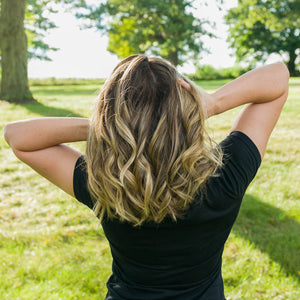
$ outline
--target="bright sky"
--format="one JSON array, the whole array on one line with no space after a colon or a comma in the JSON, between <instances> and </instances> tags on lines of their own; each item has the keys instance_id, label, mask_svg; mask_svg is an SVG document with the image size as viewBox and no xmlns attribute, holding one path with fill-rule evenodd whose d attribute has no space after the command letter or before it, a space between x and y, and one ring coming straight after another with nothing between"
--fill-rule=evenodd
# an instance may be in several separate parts
<instances>
[{"instance_id":1,"label":"bright sky","mask_svg":"<svg viewBox=\"0 0 300 300\"><path fill-rule=\"evenodd\" d=\"M106 50L108 43L107 37L103 36L98 32L92 29L80 30L79 26L80 22L70 13L58 13L52 18L58 28L51 30L45 40L48 43L53 47L59 48L60 50L48 54L52 60L51 62L35 60L29 61L28 70L30 78L40 78L51 77L64 78L68 77L85 78L104 78L108 76L119 60L116 55L111 54ZM237 5L237 0L225 0L223 6L225 10L219 11L213 0L209 2L208 6L199 7L198 12L200 17L208 17L209 21L216 22L216 27L215 34L220 38L216 39L203 38L205 45L211 52L211 54L204 54L200 62L202 64L209 64L218 67L226 67L231 66L235 63L235 58L229 56L233 52L229 48L226 42L227 34L227 27L224 23L223 17L227 9ZM184 66L179 69L182 72L191 73L195 70L192 64L187 62Z\"/></svg>"}]
</instances>

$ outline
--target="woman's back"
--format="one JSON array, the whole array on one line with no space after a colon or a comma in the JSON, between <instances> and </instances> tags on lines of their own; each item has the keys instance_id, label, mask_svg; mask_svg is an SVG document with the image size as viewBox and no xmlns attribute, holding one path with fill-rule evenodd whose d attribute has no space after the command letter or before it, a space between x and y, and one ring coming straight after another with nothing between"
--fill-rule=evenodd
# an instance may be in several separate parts
<instances>
[{"instance_id":1,"label":"woman's back","mask_svg":"<svg viewBox=\"0 0 300 300\"><path fill-rule=\"evenodd\" d=\"M148 222L136 227L128 222L121 222L117 219L103 219L102 224L105 234L109 241L113 258L113 274L108 283L108 300L110 294L115 296L111 299L198 299L206 293L211 293L215 300L224 299L221 271L223 247L238 213L244 192L255 175L260 163L260 156L256 147L248 137L240 132L234 132L221 143L224 154L224 165L218 172L218 176L210 178L204 191L197 194L185 217L174 222L170 217L160 223ZM92 202L87 189L87 175L82 156L78 161L74 176L75 197L79 200L92 208Z\"/></svg>"}]
</instances>

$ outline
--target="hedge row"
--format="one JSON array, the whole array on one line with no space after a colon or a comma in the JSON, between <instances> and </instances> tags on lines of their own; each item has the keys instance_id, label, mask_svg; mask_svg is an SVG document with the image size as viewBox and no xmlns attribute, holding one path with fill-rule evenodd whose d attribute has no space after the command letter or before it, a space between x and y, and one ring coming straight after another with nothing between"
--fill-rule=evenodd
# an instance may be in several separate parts
<instances>
[{"instance_id":1,"label":"hedge row","mask_svg":"<svg viewBox=\"0 0 300 300\"><path fill-rule=\"evenodd\" d=\"M186 75L191 79L194 80L206 80L227 79L233 79L238 77L251 69L250 67L246 68L244 68L240 66L236 66L225 68L217 69L210 65L201 65L203 66L198 66L195 73L194 74L190 74Z\"/></svg>"}]
</instances>

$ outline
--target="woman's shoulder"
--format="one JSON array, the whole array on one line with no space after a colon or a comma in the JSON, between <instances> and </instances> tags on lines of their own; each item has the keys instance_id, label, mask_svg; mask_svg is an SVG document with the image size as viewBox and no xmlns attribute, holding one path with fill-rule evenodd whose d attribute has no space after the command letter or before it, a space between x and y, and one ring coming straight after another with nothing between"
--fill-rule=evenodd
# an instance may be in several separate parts
<instances>
[{"instance_id":1,"label":"woman's shoulder","mask_svg":"<svg viewBox=\"0 0 300 300\"><path fill-rule=\"evenodd\" d=\"M229 205L233 204L240 203L244 195L247 188L255 176L261 163L260 153L255 145L247 135L239 131L233 131L220 143L223 153L223 165L217 170L216 174L209 179L207 183L207 188L208 202L213 206L223 209L227 208Z\"/></svg>"},{"instance_id":2,"label":"woman's shoulder","mask_svg":"<svg viewBox=\"0 0 300 300\"><path fill-rule=\"evenodd\" d=\"M86 158L82 155L77 159L74 170L73 177L73 186L75 198L82 203L86 205L93 210L94 204L92 200L88 188L88 180L87 165L85 159Z\"/></svg>"}]
</instances>

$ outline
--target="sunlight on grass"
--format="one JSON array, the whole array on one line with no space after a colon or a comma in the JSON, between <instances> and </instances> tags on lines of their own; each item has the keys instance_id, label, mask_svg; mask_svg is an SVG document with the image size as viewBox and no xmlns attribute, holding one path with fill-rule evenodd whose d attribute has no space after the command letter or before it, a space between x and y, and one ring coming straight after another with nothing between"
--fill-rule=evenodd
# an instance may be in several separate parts
<instances>
[{"instance_id":1,"label":"sunlight on grass","mask_svg":"<svg viewBox=\"0 0 300 300\"><path fill-rule=\"evenodd\" d=\"M91 211L52 185L15 158L1 135L0 142L0 236L0 299L81 299L104 299L106 292L106 282L111 272L111 256L109 246L102 229ZM248 299L252 300L268 299L277 300L281 299L296 300L300 299L300 165L300 78L293 78L290 82L290 95L278 124L272 135L263 161L256 178L249 187L235 225L224 250L223 270L226 299L231 300ZM3 116L0 120L0 129L8 122L20 119L48 116L75 116L90 117L100 84L94 82L89 85L35 86L31 88L38 102L34 104L18 105L0 101L0 109ZM218 142L226 136L239 108L208 120L209 130ZM207 91L213 91L226 81L197 82ZM85 143L77 143L75 147L84 153Z\"/></svg>"}]
</instances>

